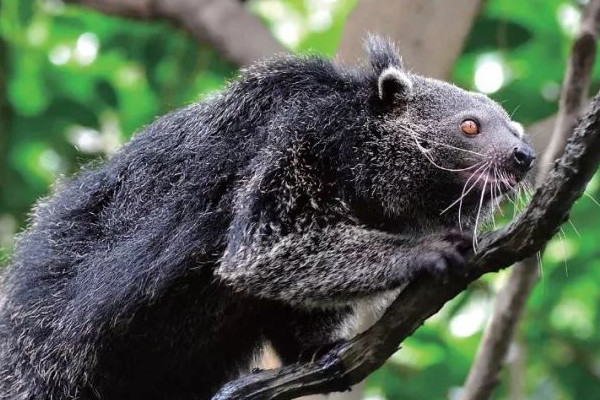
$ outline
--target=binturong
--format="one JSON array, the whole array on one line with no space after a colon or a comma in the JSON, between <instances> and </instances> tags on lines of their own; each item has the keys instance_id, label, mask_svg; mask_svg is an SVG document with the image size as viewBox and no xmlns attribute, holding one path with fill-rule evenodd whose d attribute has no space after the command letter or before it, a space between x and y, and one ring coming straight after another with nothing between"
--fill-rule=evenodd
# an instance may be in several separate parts
<instances>
[{"instance_id":1,"label":"binturong","mask_svg":"<svg viewBox=\"0 0 600 400\"><path fill-rule=\"evenodd\" d=\"M393 45L375 37L366 41L371 64L363 68L342 67L316 57L283 56L250 66L220 94L162 117L138 134L103 166L88 169L58 184L52 195L36 206L30 227L21 234L0 291L0 400L208 399L226 382L248 372L261 348L270 344L284 365L312 359L319 352L368 328L407 283L421 274L433 274L443 280L465 271L465 254L472 248L475 229L500 199L518 188L536 156L523 137L523 129L496 103L485 96L406 71Z\"/></svg>"}]
</instances>

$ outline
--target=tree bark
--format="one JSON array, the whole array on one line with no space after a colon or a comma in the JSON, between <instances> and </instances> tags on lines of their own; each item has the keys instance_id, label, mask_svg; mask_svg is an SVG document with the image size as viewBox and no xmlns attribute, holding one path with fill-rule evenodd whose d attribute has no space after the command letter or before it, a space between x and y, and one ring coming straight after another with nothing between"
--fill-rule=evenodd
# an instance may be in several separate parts
<instances>
[{"instance_id":1,"label":"tree bark","mask_svg":"<svg viewBox=\"0 0 600 400\"><path fill-rule=\"evenodd\" d=\"M242 66L248 65L256 61L274 54L287 51L256 18L248 13L240 2L233 0L65 0L69 3L75 3L90 7L105 13L140 19L166 19L183 28L200 42L205 42L214 47L225 57L236 64Z\"/></svg>"},{"instance_id":2,"label":"tree bark","mask_svg":"<svg viewBox=\"0 0 600 400\"><path fill-rule=\"evenodd\" d=\"M487 400L498 382L498 376L510 345L513 339L528 298L538 278L538 259L533 256L515 265L505 286L498 295L495 307L465 384L461 400ZM559 106L559 110L554 127L552 136L538 169L538 185L540 185L555 160L562 154L568 139L576 124L589 89L590 78L596 55L597 37L600 27L600 0L593 0L588 3L583 15L580 31L573 44L565 75Z\"/></svg>"},{"instance_id":3,"label":"tree bark","mask_svg":"<svg viewBox=\"0 0 600 400\"><path fill-rule=\"evenodd\" d=\"M422 276L409 284L375 325L364 333L349 341L341 344L321 358L310 364L297 364L274 370L261 371L228 383L215 395L214 400L228 400L289 399L303 395L342 391L359 382L385 362L398 348L399 344L429 317L435 313L448 301L464 290L472 282L485 273L497 271L540 250L565 220L574 201L580 197L600 162L600 92L592 101L589 111L576 128L563 156L554 166L544 183L539 187L527 208L505 228L485 236L481 242L480 250L468 257L469 268L465 276L455 276L446 284L429 276Z\"/></svg>"}]
</instances>

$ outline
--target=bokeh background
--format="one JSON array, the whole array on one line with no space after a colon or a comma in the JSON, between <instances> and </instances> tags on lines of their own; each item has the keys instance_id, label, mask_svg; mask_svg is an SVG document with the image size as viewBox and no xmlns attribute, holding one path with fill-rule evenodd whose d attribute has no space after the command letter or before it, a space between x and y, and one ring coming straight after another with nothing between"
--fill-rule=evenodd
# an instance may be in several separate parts
<instances>
[{"instance_id":1,"label":"bokeh background","mask_svg":"<svg viewBox=\"0 0 600 400\"><path fill-rule=\"evenodd\" d=\"M75 173L82 165L111 156L132 135L160 115L218 90L236 75L239 66L225 58L218 50L164 21L142 21L107 15L82 6L65 4L60 1L0 0L0 268L8 262L16 234L26 226L28 215L36 201L48 194L55 179ZM600 212L598 179L594 179L571 213L571 222L551 241L539 266L543 275L530 300L516 340L511 349L495 399L600 399ZM555 113L570 44L577 30L583 2L559 0L488 0L482 4L448 78L461 87L489 94L525 125L533 125ZM505 272L481 279L420 328L386 364L369 378L364 396L373 399L456 399L470 366L497 292L507 277ZM244 2L244 7L267 27L274 37L291 52L310 52L334 58L349 17L357 5L357 0L257 0ZM594 68L592 89L597 90L600 77L600 65Z\"/></svg>"}]
</instances>

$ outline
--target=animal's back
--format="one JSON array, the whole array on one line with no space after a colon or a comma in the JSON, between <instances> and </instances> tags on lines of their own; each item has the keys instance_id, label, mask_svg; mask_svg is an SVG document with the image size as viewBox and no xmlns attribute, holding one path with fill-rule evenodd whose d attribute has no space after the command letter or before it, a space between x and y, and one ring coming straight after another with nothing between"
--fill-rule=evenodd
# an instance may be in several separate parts
<instances>
[{"instance_id":1,"label":"animal's back","mask_svg":"<svg viewBox=\"0 0 600 400\"><path fill-rule=\"evenodd\" d=\"M231 223L234 189L252 175L253 161L266 144L288 139L266 137L284 107L300 107L309 100L336 93L335 84L340 82L331 65L321 60L283 59L248 72L245 81L233 83L225 93L165 116L146 128L102 167L86 169L73 179L59 184L52 196L37 207L31 227L19 238L10 268L4 279L0 318L0 399L91 398L206 398L221 383L246 367L268 323L262 316L284 315L290 311L280 304L244 296L217 282L212 274L224 250L226 233ZM289 100L287 104L274 102L281 98Z\"/></svg>"}]
</instances>

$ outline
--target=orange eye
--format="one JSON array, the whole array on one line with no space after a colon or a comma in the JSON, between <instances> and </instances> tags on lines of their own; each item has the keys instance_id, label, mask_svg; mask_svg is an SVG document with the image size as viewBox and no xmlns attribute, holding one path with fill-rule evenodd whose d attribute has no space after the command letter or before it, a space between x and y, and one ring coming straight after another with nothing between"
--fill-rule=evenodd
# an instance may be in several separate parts
<instances>
[{"instance_id":1,"label":"orange eye","mask_svg":"<svg viewBox=\"0 0 600 400\"><path fill-rule=\"evenodd\" d=\"M479 126L474 120L468 119L462 122L460 126L463 133L464 133L468 135L475 135L479 133Z\"/></svg>"}]
</instances>

